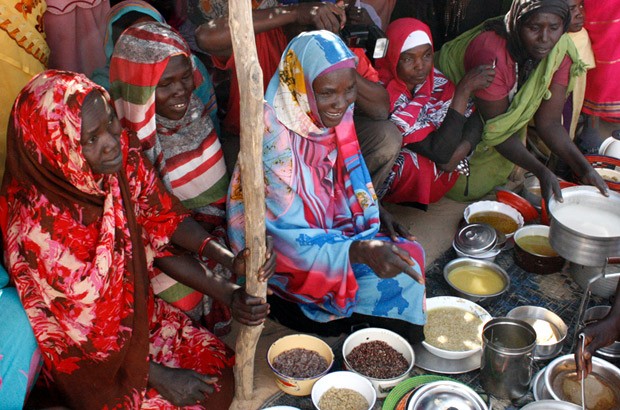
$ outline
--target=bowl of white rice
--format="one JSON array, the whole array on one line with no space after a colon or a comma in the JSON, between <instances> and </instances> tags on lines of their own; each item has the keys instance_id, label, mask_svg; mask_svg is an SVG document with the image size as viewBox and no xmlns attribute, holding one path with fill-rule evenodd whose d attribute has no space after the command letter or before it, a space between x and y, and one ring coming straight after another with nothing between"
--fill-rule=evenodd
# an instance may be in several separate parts
<instances>
[{"instance_id":1,"label":"bowl of white rice","mask_svg":"<svg viewBox=\"0 0 620 410\"><path fill-rule=\"evenodd\" d=\"M474 302L462 298L449 296L441 296L427 299L426 303L427 313L427 322L424 328L425 340L421 343L429 352L438 357L455 360L466 358L481 351L483 325L493 317L483 308Z\"/></svg>"}]
</instances>

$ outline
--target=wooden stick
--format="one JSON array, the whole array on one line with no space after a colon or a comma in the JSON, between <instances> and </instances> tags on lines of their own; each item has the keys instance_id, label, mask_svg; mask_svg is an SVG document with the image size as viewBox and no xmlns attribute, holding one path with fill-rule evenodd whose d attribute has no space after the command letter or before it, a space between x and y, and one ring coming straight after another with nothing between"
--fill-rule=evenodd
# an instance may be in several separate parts
<instances>
[{"instance_id":1,"label":"wooden stick","mask_svg":"<svg viewBox=\"0 0 620 410\"><path fill-rule=\"evenodd\" d=\"M251 0L229 0L229 22L237 75L240 91L240 124L241 128L239 162L245 210L245 231L246 245L251 251L250 261L246 268L246 290L251 295L266 298L267 283L259 282L256 273L265 261L265 214L264 183L262 162L262 144L264 128L263 121L263 75L258 60L252 20ZM254 359L256 348L263 326L242 326L236 342L236 362L234 370L235 382L235 397L230 409L247 409L247 403L242 403L253 398Z\"/></svg>"}]
</instances>

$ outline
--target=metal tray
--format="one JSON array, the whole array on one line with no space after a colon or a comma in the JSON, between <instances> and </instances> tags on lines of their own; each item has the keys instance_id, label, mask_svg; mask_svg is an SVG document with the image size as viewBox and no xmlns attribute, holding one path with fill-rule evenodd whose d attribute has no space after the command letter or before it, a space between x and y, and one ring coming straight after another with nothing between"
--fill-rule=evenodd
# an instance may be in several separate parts
<instances>
[{"instance_id":1,"label":"metal tray","mask_svg":"<svg viewBox=\"0 0 620 410\"><path fill-rule=\"evenodd\" d=\"M415 344L413 347L415 355L415 366L428 371L443 374L457 374L466 373L480 368L481 363L482 351L471 356L461 359L452 360L439 357L431 353L420 344Z\"/></svg>"}]
</instances>

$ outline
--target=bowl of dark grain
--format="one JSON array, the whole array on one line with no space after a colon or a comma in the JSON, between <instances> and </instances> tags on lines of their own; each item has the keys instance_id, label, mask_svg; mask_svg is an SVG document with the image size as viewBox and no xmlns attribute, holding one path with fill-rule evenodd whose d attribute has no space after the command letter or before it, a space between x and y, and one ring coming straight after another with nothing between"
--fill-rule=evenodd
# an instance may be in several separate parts
<instances>
[{"instance_id":1,"label":"bowl of dark grain","mask_svg":"<svg viewBox=\"0 0 620 410\"><path fill-rule=\"evenodd\" d=\"M400 382L408 377L415 362L414 352L410 344L402 337L396 333L382 328L366 328L355 332L348 336L343 345L342 354L345 368L361 375L368 379L376 391L378 398L384 398Z\"/></svg>"},{"instance_id":2,"label":"bowl of dark grain","mask_svg":"<svg viewBox=\"0 0 620 410\"><path fill-rule=\"evenodd\" d=\"M312 401L315 407L320 410L368 410L372 409L376 401L376 392L370 381L366 378L356 373L349 371L337 371L325 375L314 384L311 395Z\"/></svg>"},{"instance_id":3,"label":"bowl of dark grain","mask_svg":"<svg viewBox=\"0 0 620 410\"><path fill-rule=\"evenodd\" d=\"M286 393L297 396L305 396L309 395L315 382L328 373L333 364L334 358L333 352L330 346L322 340L313 336L302 334L295 334L280 338L273 343L267 353L267 362L274 374L277 386Z\"/></svg>"}]
</instances>

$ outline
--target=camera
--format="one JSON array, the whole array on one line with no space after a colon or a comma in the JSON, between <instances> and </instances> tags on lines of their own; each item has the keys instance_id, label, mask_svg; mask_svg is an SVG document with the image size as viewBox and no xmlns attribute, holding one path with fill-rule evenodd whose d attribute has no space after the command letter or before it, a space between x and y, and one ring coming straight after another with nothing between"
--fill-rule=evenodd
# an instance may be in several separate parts
<instances>
[{"instance_id":1,"label":"camera","mask_svg":"<svg viewBox=\"0 0 620 410\"><path fill-rule=\"evenodd\" d=\"M346 24L340 33L340 37L348 47L355 47L365 49L366 54L371 61L384 57L387 51L388 45L388 40L384 32L375 24Z\"/></svg>"}]
</instances>

